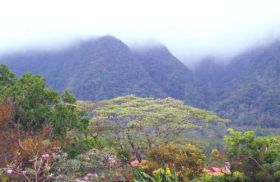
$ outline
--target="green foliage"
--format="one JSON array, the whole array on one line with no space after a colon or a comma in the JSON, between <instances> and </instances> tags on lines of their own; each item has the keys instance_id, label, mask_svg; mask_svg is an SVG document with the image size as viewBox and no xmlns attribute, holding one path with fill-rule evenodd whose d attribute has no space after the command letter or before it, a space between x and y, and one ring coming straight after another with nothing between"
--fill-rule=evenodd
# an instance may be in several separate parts
<instances>
[{"instance_id":1,"label":"green foliage","mask_svg":"<svg viewBox=\"0 0 280 182\"><path fill-rule=\"evenodd\" d=\"M238 126L243 129L248 130L253 130L257 126L261 127L263 132L266 130L262 128L278 128L275 133L279 133L279 127L280 107L279 103L280 99L279 91L280 87L280 63L279 59L280 55L280 46L279 41L265 47L253 49L240 55L235 57L229 64L225 65L217 63L215 60L211 59L204 61L198 67L196 71L196 76L200 79L201 95L206 103L207 108L213 110L224 118L228 118L232 120L231 125L235 127ZM271 134L273 130L268 130L270 131L267 135Z\"/></svg>"},{"instance_id":2,"label":"green foliage","mask_svg":"<svg viewBox=\"0 0 280 182\"><path fill-rule=\"evenodd\" d=\"M165 169L160 169L153 177L144 172L143 172L138 169L135 170L135 180L134 178L133 182L179 182L179 179L177 175L175 170L172 170L172 173L171 173L169 168L163 168Z\"/></svg>"},{"instance_id":3,"label":"green foliage","mask_svg":"<svg viewBox=\"0 0 280 182\"><path fill-rule=\"evenodd\" d=\"M244 174L241 173L237 171L236 171L231 174L224 174L214 175L204 174L200 177L193 180L190 182L243 182L244 180Z\"/></svg>"},{"instance_id":4,"label":"green foliage","mask_svg":"<svg viewBox=\"0 0 280 182\"><path fill-rule=\"evenodd\" d=\"M172 55L172 53L164 46L156 46L149 49L140 51L134 51L139 61L143 66L145 70L149 75L151 77L152 81L156 83L159 87L161 89L170 97L185 101L188 104L196 106L200 106L204 105L204 101L202 99L200 95L199 88L195 85L197 85L197 81L192 72L192 71L187 68L182 62Z\"/></svg>"},{"instance_id":5,"label":"green foliage","mask_svg":"<svg viewBox=\"0 0 280 182\"><path fill-rule=\"evenodd\" d=\"M279 166L280 158L280 142L278 138L272 137L256 137L253 131L248 131L243 133L236 131L232 129L228 129L229 134L225 136L225 138L227 154L231 161L232 169L242 171L249 180L258 181L275 181L277 178L277 173L280 169L280 164Z\"/></svg>"},{"instance_id":6,"label":"green foliage","mask_svg":"<svg viewBox=\"0 0 280 182\"><path fill-rule=\"evenodd\" d=\"M63 102L67 103L72 104L76 103L77 100L76 99L70 91L66 90L62 96Z\"/></svg>"},{"instance_id":7,"label":"green foliage","mask_svg":"<svg viewBox=\"0 0 280 182\"><path fill-rule=\"evenodd\" d=\"M56 91L47 87L45 79L40 76L35 76L29 73L18 78L4 65L0 65L0 99L1 103L12 112L4 120L10 120L1 130L1 144L5 144L14 135L5 135L6 129L14 132L18 135L12 142L17 143L25 143L28 147L36 149L41 144L41 140L36 141L36 135L44 128L50 128L50 134L44 137L44 142L53 141L48 138L58 138L65 142L66 149L71 159L63 162L54 171L69 177L69 181L73 181L88 172L96 172L102 176L101 181L112 180L126 180L131 179L131 167L127 165L133 159L132 154L138 159L147 158L147 168L137 174L140 180L172 181L166 168L153 176L153 172L165 166L175 168L179 177L187 180L195 178L199 181L280 181L280 142L278 137L257 137L254 132L248 131L243 133L230 129L225 138L226 154L231 163L232 174L215 176L207 174L200 176L205 162L205 157L201 150L193 145L183 146L189 140L190 136L198 138L198 133L210 139L198 142L204 147L208 141L211 147L218 144L211 140L210 135L221 135L220 130L224 129L208 121L226 122L211 112L187 106L183 102L169 98L163 99L141 98L132 95L99 102L88 107L88 103L78 104L75 98L68 90L61 95ZM13 68L23 73L27 70L44 74L47 78L48 84L61 91L66 87L70 89L80 98L91 100L99 100L133 93L137 95L159 97L170 96L184 100L185 102L210 108L227 118L233 119L233 123L243 129L248 130L244 126L256 127L262 135L272 134L259 127L279 127L279 69L279 46L273 46L257 52L253 51L238 58L221 72L214 70L217 75L204 75L206 79L201 79L201 84L197 88L196 81L191 72L178 62L166 49L152 50L144 55L140 53L136 56L121 42L110 37L96 41L90 42L71 51L52 55L52 59L40 62L35 60L30 61L32 68L19 61ZM213 149L211 164L221 166L225 158L219 151ZM88 128L88 118L91 113L92 119ZM84 108L92 110L90 114L85 112ZM172 142L178 145L166 144ZM207 154L211 152L208 146ZM2 181L7 179L1 176Z\"/></svg>"},{"instance_id":8,"label":"green foliage","mask_svg":"<svg viewBox=\"0 0 280 182\"><path fill-rule=\"evenodd\" d=\"M87 125L86 113L79 109L78 109L73 105L76 101L74 97L67 90L62 96L56 91L47 87L43 77L30 74L31 73L26 74L19 78L15 78L13 74L6 66L2 65L0 69L0 81L3 85L0 90L0 99L12 107L14 111L14 122L19 124L19 127L26 131L28 130L35 131L40 129L44 125L49 125L53 128L55 137L65 137L67 131L76 128L84 129Z\"/></svg>"},{"instance_id":9,"label":"green foliage","mask_svg":"<svg viewBox=\"0 0 280 182\"><path fill-rule=\"evenodd\" d=\"M97 181L132 181L131 177L132 171L131 167L125 164L122 164L119 159L117 159L115 150L111 148L105 148L101 150L96 149L92 149L84 153L80 154L73 159L69 159L56 168L55 172L59 174L63 174L68 177L66 181L75 181L75 179L80 178L88 173L96 173L99 177Z\"/></svg>"},{"instance_id":10,"label":"green foliage","mask_svg":"<svg viewBox=\"0 0 280 182\"><path fill-rule=\"evenodd\" d=\"M132 156L131 150L130 150L129 146L125 146L121 145L118 147L116 147L116 151L117 153L116 155L118 159L120 159L121 162L127 164L133 159Z\"/></svg>"},{"instance_id":11,"label":"green foliage","mask_svg":"<svg viewBox=\"0 0 280 182\"><path fill-rule=\"evenodd\" d=\"M97 101L132 94L140 96L160 98L166 97L170 97L182 100L190 105L199 106L214 111L224 118L228 118L232 120L231 124L236 127L239 126L246 130L251 130L260 126L263 128L278 128L274 133L279 133L279 125L280 109L279 102L280 98L279 91L280 85L279 42L249 51L237 56L226 65L216 63L217 61L211 58L201 61L201 65L193 72L190 70L170 53L166 47L162 46L157 46L144 51L131 51L123 42L113 37L108 36L84 42L76 46L71 47L62 51L39 51L26 54L16 54L8 56L4 58L7 64L19 75L25 74L28 71L45 76L48 85L60 91L70 89L78 99ZM261 134L266 134L267 129L259 129ZM274 130L267 130L270 132Z\"/></svg>"},{"instance_id":12,"label":"green foliage","mask_svg":"<svg viewBox=\"0 0 280 182\"><path fill-rule=\"evenodd\" d=\"M87 113L76 108L76 106L69 105L66 103L61 103L56 106L54 111L52 113L50 120L50 122L54 129L54 132L55 136L60 136L62 137L66 136L67 132L68 131L72 129L85 130L88 124Z\"/></svg>"},{"instance_id":13,"label":"green foliage","mask_svg":"<svg viewBox=\"0 0 280 182\"><path fill-rule=\"evenodd\" d=\"M108 145L106 140L105 139L98 136L77 136L79 137L74 137L69 145L65 149L67 153L68 153L70 158L72 158L91 149L97 149L101 150L102 149Z\"/></svg>"},{"instance_id":14,"label":"green foliage","mask_svg":"<svg viewBox=\"0 0 280 182\"><path fill-rule=\"evenodd\" d=\"M142 98L131 95L129 96L121 97L96 103L96 107L94 111L94 116L90 123L90 129L91 133L114 137L118 141L120 140L125 143L128 143L132 148L132 150L136 150L136 148L144 149L149 148L158 144L170 141L171 140L184 140L184 135L182 134L191 128L205 127L205 123L212 121L224 122L224 120L212 113L186 105L182 102L171 98L162 99Z\"/></svg>"},{"instance_id":15,"label":"green foliage","mask_svg":"<svg viewBox=\"0 0 280 182\"><path fill-rule=\"evenodd\" d=\"M170 167L176 171L181 180L187 180L192 179L197 176L199 176L202 171L205 164L205 156L201 150L195 146L190 144L188 144L184 146L180 146L173 144L169 144L165 145L162 145L152 148L149 152L147 160L148 160L148 169L145 170L150 173L155 170L165 165Z\"/></svg>"},{"instance_id":16,"label":"green foliage","mask_svg":"<svg viewBox=\"0 0 280 182\"><path fill-rule=\"evenodd\" d=\"M1 94L3 99L8 98L12 98L12 102L14 103L15 107L15 119L25 129L29 128L33 130L40 127L48 121L52 113L52 108L49 106L53 106L59 102L59 94L55 91L50 89L45 86L45 82L43 78L39 76L34 76L30 74L27 74L18 79L17 79L12 83L3 88Z\"/></svg>"},{"instance_id":17,"label":"green foliage","mask_svg":"<svg viewBox=\"0 0 280 182\"><path fill-rule=\"evenodd\" d=\"M216 149L212 149L210 158L210 162L211 166L212 166L219 167L217 166L223 167L226 161L226 156L218 150Z\"/></svg>"},{"instance_id":18,"label":"green foliage","mask_svg":"<svg viewBox=\"0 0 280 182\"><path fill-rule=\"evenodd\" d=\"M15 81L15 75L11 72L7 66L8 65L1 65L0 68L0 86L1 88L7 85L12 83L13 81L14 79Z\"/></svg>"}]
</instances>

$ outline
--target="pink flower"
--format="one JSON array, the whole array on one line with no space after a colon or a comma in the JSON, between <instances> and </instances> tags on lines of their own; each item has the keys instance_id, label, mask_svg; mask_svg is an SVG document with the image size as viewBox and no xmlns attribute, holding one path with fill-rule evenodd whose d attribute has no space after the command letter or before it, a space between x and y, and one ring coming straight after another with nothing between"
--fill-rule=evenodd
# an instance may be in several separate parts
<instances>
[{"instance_id":1,"label":"pink flower","mask_svg":"<svg viewBox=\"0 0 280 182\"><path fill-rule=\"evenodd\" d=\"M25 170L20 172L23 172L21 173L25 175L27 172Z\"/></svg>"},{"instance_id":2,"label":"pink flower","mask_svg":"<svg viewBox=\"0 0 280 182\"><path fill-rule=\"evenodd\" d=\"M130 164L132 167L135 167L139 165L140 163L136 158L135 160L131 161ZM146 163L148 161L146 160L142 160L141 163Z\"/></svg>"},{"instance_id":3,"label":"pink flower","mask_svg":"<svg viewBox=\"0 0 280 182\"><path fill-rule=\"evenodd\" d=\"M55 175L52 173L47 176L50 178L51 178Z\"/></svg>"},{"instance_id":4,"label":"pink flower","mask_svg":"<svg viewBox=\"0 0 280 182\"><path fill-rule=\"evenodd\" d=\"M44 159L48 159L49 158L49 154L45 153L47 154L43 154L42 157Z\"/></svg>"},{"instance_id":5,"label":"pink flower","mask_svg":"<svg viewBox=\"0 0 280 182\"><path fill-rule=\"evenodd\" d=\"M11 175L13 172L13 170L11 169L7 169L6 173L7 171L7 174Z\"/></svg>"},{"instance_id":6,"label":"pink flower","mask_svg":"<svg viewBox=\"0 0 280 182\"><path fill-rule=\"evenodd\" d=\"M89 177L85 176L83 179L87 181L89 180Z\"/></svg>"},{"instance_id":7,"label":"pink flower","mask_svg":"<svg viewBox=\"0 0 280 182\"><path fill-rule=\"evenodd\" d=\"M75 182L87 182L84 180L76 179Z\"/></svg>"},{"instance_id":8,"label":"pink flower","mask_svg":"<svg viewBox=\"0 0 280 182\"><path fill-rule=\"evenodd\" d=\"M108 161L110 165L114 165L116 162L116 160L112 157L110 157L109 156Z\"/></svg>"},{"instance_id":9,"label":"pink flower","mask_svg":"<svg viewBox=\"0 0 280 182\"><path fill-rule=\"evenodd\" d=\"M133 167L135 167L139 165L139 161L137 159L132 161L131 160L130 165Z\"/></svg>"},{"instance_id":10,"label":"pink flower","mask_svg":"<svg viewBox=\"0 0 280 182\"><path fill-rule=\"evenodd\" d=\"M90 177L98 177L98 174L96 173L89 173L85 176Z\"/></svg>"}]
</instances>

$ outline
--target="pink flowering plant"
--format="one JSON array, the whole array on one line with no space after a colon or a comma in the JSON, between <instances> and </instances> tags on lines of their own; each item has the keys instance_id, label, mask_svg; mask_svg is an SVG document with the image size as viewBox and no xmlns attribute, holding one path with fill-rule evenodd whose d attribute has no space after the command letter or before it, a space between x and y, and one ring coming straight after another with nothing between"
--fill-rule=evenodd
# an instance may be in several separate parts
<instances>
[{"instance_id":1,"label":"pink flowering plant","mask_svg":"<svg viewBox=\"0 0 280 182\"><path fill-rule=\"evenodd\" d=\"M32 159L31 159L26 163L15 161L10 164L5 168L1 168L0 171L0 176L4 176L11 181L20 181L35 182L39 182L52 181L56 179L63 179L64 177L63 175L55 174L54 168L60 163L66 160L67 155L61 151L59 150L55 153L45 153L41 155L37 155Z\"/></svg>"},{"instance_id":2,"label":"pink flowering plant","mask_svg":"<svg viewBox=\"0 0 280 182\"><path fill-rule=\"evenodd\" d=\"M130 167L129 163L125 164L120 161L117 157L113 148L107 149L100 150L96 149L92 149L82 154L81 154L74 158L68 160L64 163L60 163L62 164L56 168L58 174L63 174L74 181L79 182L103 181L128 181L127 179L131 173L132 168Z\"/></svg>"}]
</instances>

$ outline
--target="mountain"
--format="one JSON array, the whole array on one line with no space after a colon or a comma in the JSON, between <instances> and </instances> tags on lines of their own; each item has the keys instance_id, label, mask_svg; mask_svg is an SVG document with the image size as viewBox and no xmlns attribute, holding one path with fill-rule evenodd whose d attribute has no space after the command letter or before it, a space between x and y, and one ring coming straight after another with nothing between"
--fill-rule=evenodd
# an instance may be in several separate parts
<instances>
[{"instance_id":1,"label":"mountain","mask_svg":"<svg viewBox=\"0 0 280 182\"><path fill-rule=\"evenodd\" d=\"M31 51L19 54L14 54L6 56L2 58L3 62L1 63L6 63L18 76L26 72L30 72L43 75L46 79L48 85L60 91L67 89L71 90L77 98L85 100L93 100L93 101L112 98L123 95L134 94L141 96L166 97L167 96L158 85L153 82L149 75L142 66L128 47L122 41L110 36L105 36L100 38L91 40L85 42L81 42L71 47L58 51Z\"/></svg>"},{"instance_id":2,"label":"mountain","mask_svg":"<svg viewBox=\"0 0 280 182\"><path fill-rule=\"evenodd\" d=\"M43 75L46 79L49 86L60 91L67 89L71 90L78 99L96 101L131 94L142 96L160 98L169 96L174 98L183 100L190 104L197 106L201 105L202 101L195 86L195 79L193 74L187 67L171 54L169 50L162 45L155 46L141 51L132 50L121 41L111 36L106 36L78 43L64 49L55 51L31 51L7 55L2 58L2 62L8 65L17 75L21 75L27 72Z\"/></svg>"},{"instance_id":3,"label":"mountain","mask_svg":"<svg viewBox=\"0 0 280 182\"><path fill-rule=\"evenodd\" d=\"M202 100L205 102L206 108L212 108L211 105L220 100L219 96L223 93L224 84L225 80L225 75L227 75L226 69L224 64L218 64L214 58L206 58L202 60L201 60L199 64L195 69L193 74L197 80L196 85L199 89Z\"/></svg>"},{"instance_id":4,"label":"mountain","mask_svg":"<svg viewBox=\"0 0 280 182\"><path fill-rule=\"evenodd\" d=\"M220 64L213 58L209 58L202 60L199 66L193 71L189 69L175 57L170 52L165 46L159 45L143 49L131 49L121 41L111 36L105 36L99 38L73 43L73 45L63 49L52 51L30 51L1 56L1 63L5 63L18 75L30 72L43 75L46 79L48 85L60 91L67 89L71 90L78 99L95 101L117 97L132 94L139 96L160 98L167 97L171 97L182 100L188 104L216 112L221 116L232 120L231 125L237 127L249 127L280 128L280 54L280 42L276 42L272 44L250 50L243 53L230 60L228 64Z\"/></svg>"},{"instance_id":5,"label":"mountain","mask_svg":"<svg viewBox=\"0 0 280 182\"><path fill-rule=\"evenodd\" d=\"M152 78L153 82L160 86L160 87L168 96L188 102L190 104L198 106L202 106L204 103L202 99L196 86L197 80L191 70L190 70L181 62L177 58L173 56L167 48L163 46L156 46L148 49L134 51L137 58L143 66L150 76Z\"/></svg>"},{"instance_id":6,"label":"mountain","mask_svg":"<svg viewBox=\"0 0 280 182\"><path fill-rule=\"evenodd\" d=\"M204 86L204 96L208 94L208 100L206 100L208 108L216 112L224 117L232 119L234 124L238 126L247 125L252 126L273 127L280 127L280 78L280 42L275 42L275 43L248 51L232 59L229 64L225 66L209 61L207 63L203 63L196 69L195 74L202 82Z\"/></svg>"}]
</instances>

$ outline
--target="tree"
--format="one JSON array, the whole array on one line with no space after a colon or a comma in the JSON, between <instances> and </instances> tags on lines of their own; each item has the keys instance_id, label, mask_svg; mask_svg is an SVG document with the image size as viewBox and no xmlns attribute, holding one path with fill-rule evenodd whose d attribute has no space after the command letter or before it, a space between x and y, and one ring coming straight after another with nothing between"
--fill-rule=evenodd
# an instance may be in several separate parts
<instances>
[{"instance_id":1,"label":"tree","mask_svg":"<svg viewBox=\"0 0 280 182\"><path fill-rule=\"evenodd\" d=\"M243 172L247 176L249 181L275 181L280 179L278 175L280 172L280 141L275 137L256 137L254 131L247 131L243 133L236 131L232 129L228 129L228 133L225 137L227 155L231 161L232 170L239 170Z\"/></svg>"},{"instance_id":2,"label":"tree","mask_svg":"<svg viewBox=\"0 0 280 182\"><path fill-rule=\"evenodd\" d=\"M7 66L8 65L1 65L0 68L0 86L1 88L9 84L14 80L15 80L15 75L11 72Z\"/></svg>"},{"instance_id":3,"label":"tree","mask_svg":"<svg viewBox=\"0 0 280 182\"><path fill-rule=\"evenodd\" d=\"M0 91L0 100L4 103L12 106L14 113L13 120L22 130L36 132L46 125L50 126L54 131L55 137L65 137L67 131L76 128L85 128L88 121L86 112L76 106L76 100L72 94L67 90L62 96L56 91L46 86L45 79L42 77L28 73L19 78L15 78L13 73L4 64L0 68L0 84L2 84Z\"/></svg>"},{"instance_id":4,"label":"tree","mask_svg":"<svg viewBox=\"0 0 280 182\"><path fill-rule=\"evenodd\" d=\"M122 141L122 144L128 143L136 157L141 161L140 151L162 143L167 143L171 140L184 140L184 132L191 128L202 127L209 121L218 121L222 122L225 121L213 113L185 105L181 101L170 98L163 99L143 98L137 97L133 95L128 95L130 96L121 97L96 103L96 108L93 113L93 118L90 122L90 129L92 134L100 134L106 136L112 136L118 141Z\"/></svg>"},{"instance_id":5,"label":"tree","mask_svg":"<svg viewBox=\"0 0 280 182\"><path fill-rule=\"evenodd\" d=\"M34 76L29 73L24 75L20 78L15 80L12 84L7 85L2 92L2 99L10 98L12 101L15 108L15 121L24 129L29 129L34 130L39 129L42 125L47 123L51 119L49 119L52 114L54 108L59 102L59 93L51 89L46 87L45 81L42 77L38 76Z\"/></svg>"}]
</instances>

